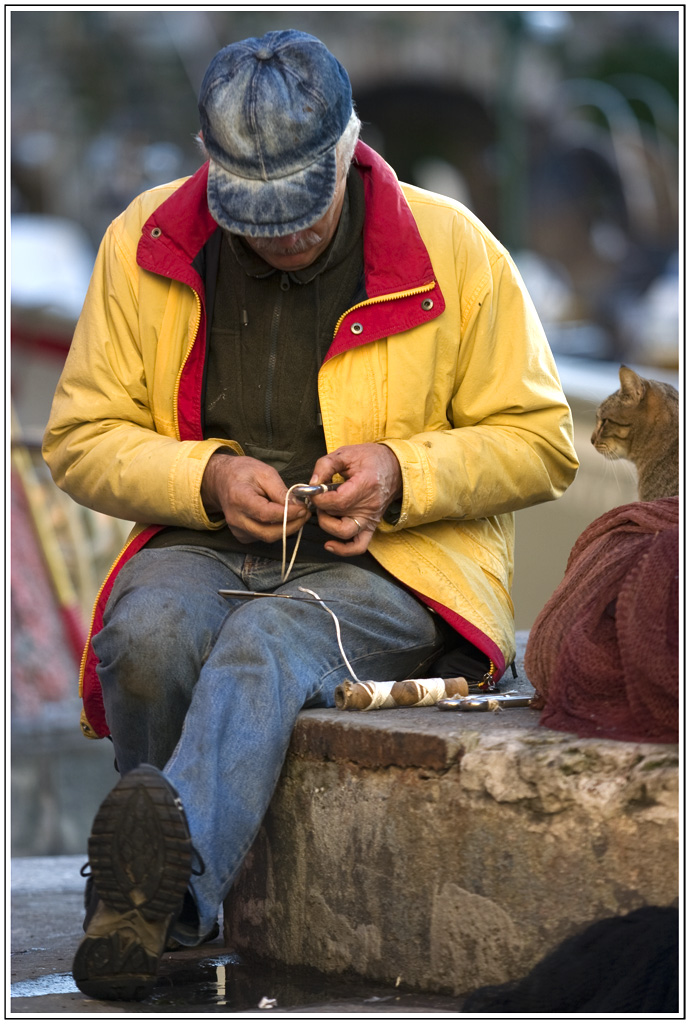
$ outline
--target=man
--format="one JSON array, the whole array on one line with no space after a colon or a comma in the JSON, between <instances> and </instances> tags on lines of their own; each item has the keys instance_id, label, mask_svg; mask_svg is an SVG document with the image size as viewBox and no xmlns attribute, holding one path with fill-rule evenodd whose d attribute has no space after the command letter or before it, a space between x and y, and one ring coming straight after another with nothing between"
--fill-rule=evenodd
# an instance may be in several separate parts
<instances>
[{"instance_id":1,"label":"man","mask_svg":"<svg viewBox=\"0 0 690 1024\"><path fill-rule=\"evenodd\" d=\"M509 255L467 210L451 200L399 184L390 166L360 141L347 73L318 39L286 30L227 46L211 62L200 91L201 135L210 160L192 177L151 191L136 199L106 233L46 431L44 453L58 484L84 504L139 524L100 593L82 672L83 730L90 736L111 736L121 779L97 813L89 843L93 898L73 972L82 991L99 998L142 998L150 990L167 940L194 945L213 927L217 910L258 830L281 769L296 716L304 706L333 706L333 690L348 674L342 652L362 679L407 678L441 664L451 674L499 678L515 654L511 605L513 510L560 496L576 474L570 415L541 326ZM340 484L306 505L287 494L294 483ZM291 596L249 601L223 591ZM329 616L311 594L339 616L342 649Z\"/></svg>"}]
</instances>

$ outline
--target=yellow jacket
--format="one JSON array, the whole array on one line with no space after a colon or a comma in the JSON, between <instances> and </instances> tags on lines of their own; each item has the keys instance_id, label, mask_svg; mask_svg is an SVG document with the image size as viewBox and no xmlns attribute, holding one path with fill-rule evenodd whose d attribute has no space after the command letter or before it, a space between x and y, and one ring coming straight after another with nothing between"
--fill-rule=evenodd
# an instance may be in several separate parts
<instances>
[{"instance_id":1,"label":"yellow jacket","mask_svg":"<svg viewBox=\"0 0 690 1024\"><path fill-rule=\"evenodd\" d=\"M367 299L341 317L319 376L319 394L327 448L372 441L385 443L396 453L402 469L403 497L398 522L380 524L368 548L377 560L492 659L498 679L514 656L512 585L514 530L512 511L561 496L577 470L570 413L541 324L509 254L467 209L453 201L398 182L389 165L360 142L354 160L365 186L364 262ZM208 457L221 445L242 451L235 439L202 439L201 416L205 336L204 287L195 261L216 227L206 205L207 164L191 178L156 188L138 197L110 226L100 248L90 287L56 394L44 441L44 456L58 484L82 504L139 524L98 596L91 636L99 627L116 570L163 525L179 525L205 530L220 528L206 516L199 492ZM87 735L108 734L90 638L82 664L83 728Z\"/></svg>"}]
</instances>

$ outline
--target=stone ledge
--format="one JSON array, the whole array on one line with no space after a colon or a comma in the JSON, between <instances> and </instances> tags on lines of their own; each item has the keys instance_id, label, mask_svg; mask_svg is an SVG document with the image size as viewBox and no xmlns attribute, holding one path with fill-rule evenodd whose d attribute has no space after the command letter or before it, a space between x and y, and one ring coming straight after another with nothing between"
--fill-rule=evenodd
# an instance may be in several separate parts
<instances>
[{"instance_id":1,"label":"stone ledge","mask_svg":"<svg viewBox=\"0 0 690 1024\"><path fill-rule=\"evenodd\" d=\"M539 728L539 713L530 709L464 714L430 708L367 712L311 710L301 713L277 790L256 841L225 904L225 938L231 948L288 963L337 972L354 971L373 980L456 994L521 976L550 949L594 919L623 913L645 904L668 905L678 895L678 747L586 739ZM529 686L522 672L510 687L525 692Z\"/></svg>"}]
</instances>

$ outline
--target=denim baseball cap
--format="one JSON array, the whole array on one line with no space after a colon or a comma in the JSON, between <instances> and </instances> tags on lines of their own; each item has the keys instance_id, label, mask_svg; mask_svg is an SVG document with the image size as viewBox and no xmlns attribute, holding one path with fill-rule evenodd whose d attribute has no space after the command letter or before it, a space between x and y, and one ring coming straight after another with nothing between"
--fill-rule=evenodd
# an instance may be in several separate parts
<instances>
[{"instance_id":1,"label":"denim baseball cap","mask_svg":"<svg viewBox=\"0 0 690 1024\"><path fill-rule=\"evenodd\" d=\"M210 212L218 224L232 233L254 237L278 237L308 228L323 216L333 200L337 175L335 148L352 114L352 94L348 73L320 40L299 30L272 31L260 38L251 38L226 46L212 60L202 82L199 98L201 128L210 163L207 194Z\"/></svg>"}]
</instances>

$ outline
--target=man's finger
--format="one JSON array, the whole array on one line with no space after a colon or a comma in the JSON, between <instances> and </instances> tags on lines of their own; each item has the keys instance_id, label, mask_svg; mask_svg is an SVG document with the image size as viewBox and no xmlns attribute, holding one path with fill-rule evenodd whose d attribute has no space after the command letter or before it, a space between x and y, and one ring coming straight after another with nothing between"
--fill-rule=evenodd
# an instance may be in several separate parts
<instances>
[{"instance_id":1,"label":"man's finger","mask_svg":"<svg viewBox=\"0 0 690 1024\"><path fill-rule=\"evenodd\" d=\"M257 541L262 541L266 543L271 543L282 539L283 533L282 523L274 525L260 523L248 516L234 513L231 519L225 520L232 535L242 543L249 543ZM296 534L310 516L308 514L286 524L285 535L288 537Z\"/></svg>"},{"instance_id":2,"label":"man's finger","mask_svg":"<svg viewBox=\"0 0 690 1024\"><path fill-rule=\"evenodd\" d=\"M368 547L374 531L367 529L359 532L349 541L330 540L324 545L326 550L344 557L351 557L364 554Z\"/></svg>"}]
</instances>

